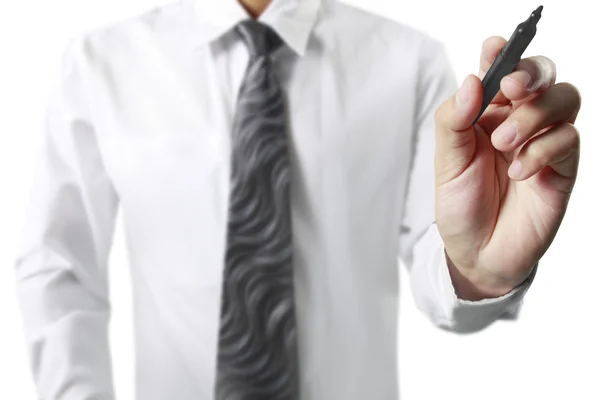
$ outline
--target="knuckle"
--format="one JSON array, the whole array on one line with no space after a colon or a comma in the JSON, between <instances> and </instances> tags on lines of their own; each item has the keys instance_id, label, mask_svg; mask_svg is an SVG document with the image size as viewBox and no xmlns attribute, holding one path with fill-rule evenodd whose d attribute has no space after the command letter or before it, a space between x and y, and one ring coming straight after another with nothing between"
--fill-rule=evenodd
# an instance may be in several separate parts
<instances>
[{"instance_id":1,"label":"knuckle","mask_svg":"<svg viewBox=\"0 0 600 400\"><path fill-rule=\"evenodd\" d=\"M541 64L541 68L543 68L549 72L553 72L555 75L556 69L556 65L554 61L548 57L541 55L533 57L538 63L539 64Z\"/></svg>"},{"instance_id":2,"label":"knuckle","mask_svg":"<svg viewBox=\"0 0 600 400\"><path fill-rule=\"evenodd\" d=\"M508 41L501 36L497 35L493 35L488 37L488 38L484 40L483 45L484 48L493 44L499 43L497 44L503 45Z\"/></svg>"},{"instance_id":3,"label":"knuckle","mask_svg":"<svg viewBox=\"0 0 600 400\"><path fill-rule=\"evenodd\" d=\"M547 154L541 146L537 143L533 142L531 145L527 146L525 153L526 158L530 159L533 163L541 165L545 165L547 162Z\"/></svg>"},{"instance_id":4,"label":"knuckle","mask_svg":"<svg viewBox=\"0 0 600 400\"><path fill-rule=\"evenodd\" d=\"M580 136L578 128L574 125L570 123L565 123L566 127L566 133L568 146L574 148L579 147L580 141Z\"/></svg>"},{"instance_id":5,"label":"knuckle","mask_svg":"<svg viewBox=\"0 0 600 400\"><path fill-rule=\"evenodd\" d=\"M446 125L446 121L447 123L449 109L448 105L449 101L447 100L439 106L438 107L435 111L434 115L434 119L436 122L436 124Z\"/></svg>"},{"instance_id":6,"label":"knuckle","mask_svg":"<svg viewBox=\"0 0 600 400\"><path fill-rule=\"evenodd\" d=\"M539 127L542 122L546 119L547 112L546 108L541 104L543 100L541 99L537 99L534 101L525 103L518 109L520 110L519 115L523 117L523 121L526 121L525 126Z\"/></svg>"},{"instance_id":7,"label":"knuckle","mask_svg":"<svg viewBox=\"0 0 600 400\"><path fill-rule=\"evenodd\" d=\"M581 94L578 88L574 85L568 82L564 82L560 84L564 87L563 91L564 90L571 100L576 110L579 110L581 106L582 98Z\"/></svg>"},{"instance_id":8,"label":"knuckle","mask_svg":"<svg viewBox=\"0 0 600 400\"><path fill-rule=\"evenodd\" d=\"M573 84L569 82L560 82L555 85L556 89L560 90L560 94L563 96L569 96L570 98L577 99L581 100L581 95L579 89Z\"/></svg>"},{"instance_id":9,"label":"knuckle","mask_svg":"<svg viewBox=\"0 0 600 400\"><path fill-rule=\"evenodd\" d=\"M555 62L551 59L545 56L539 56L540 61L541 65L540 68L542 68L545 76L551 81L551 84L554 84L556 78L557 72L557 68Z\"/></svg>"},{"instance_id":10,"label":"knuckle","mask_svg":"<svg viewBox=\"0 0 600 400\"><path fill-rule=\"evenodd\" d=\"M535 83L533 86L533 91L541 90L545 90L554 85L556 80L556 65L549 57L538 55L523 60L524 62L523 67L529 71L534 78Z\"/></svg>"}]
</instances>

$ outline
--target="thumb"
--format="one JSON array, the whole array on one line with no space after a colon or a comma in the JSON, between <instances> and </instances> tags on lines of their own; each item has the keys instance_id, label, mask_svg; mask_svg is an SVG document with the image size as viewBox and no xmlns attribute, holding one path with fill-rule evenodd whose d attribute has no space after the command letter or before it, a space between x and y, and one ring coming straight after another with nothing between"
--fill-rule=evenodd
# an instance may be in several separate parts
<instances>
[{"instance_id":1,"label":"thumb","mask_svg":"<svg viewBox=\"0 0 600 400\"><path fill-rule=\"evenodd\" d=\"M453 179L465 170L472 158L475 150L475 133L472 123L479 112L482 103L483 91L481 81L477 76L471 74L466 77L458 91L451 97L440 105L435 115L436 144L435 161L436 177L442 180L441 184Z\"/></svg>"}]
</instances>

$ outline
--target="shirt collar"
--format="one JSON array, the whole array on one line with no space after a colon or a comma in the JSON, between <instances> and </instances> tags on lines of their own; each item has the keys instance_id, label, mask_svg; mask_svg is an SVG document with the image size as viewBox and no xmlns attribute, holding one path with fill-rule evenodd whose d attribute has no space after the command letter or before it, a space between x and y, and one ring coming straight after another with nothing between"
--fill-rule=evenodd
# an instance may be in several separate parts
<instances>
[{"instance_id":1,"label":"shirt collar","mask_svg":"<svg viewBox=\"0 0 600 400\"><path fill-rule=\"evenodd\" d=\"M318 15L323 0L273 0L260 16L258 20L272 27L281 37L291 49L301 56L305 54L309 37ZM250 17L246 11L237 0L182 0L184 6L189 7L193 35L192 40L193 49L209 43L218 38L231 29L239 22Z\"/></svg>"}]
</instances>

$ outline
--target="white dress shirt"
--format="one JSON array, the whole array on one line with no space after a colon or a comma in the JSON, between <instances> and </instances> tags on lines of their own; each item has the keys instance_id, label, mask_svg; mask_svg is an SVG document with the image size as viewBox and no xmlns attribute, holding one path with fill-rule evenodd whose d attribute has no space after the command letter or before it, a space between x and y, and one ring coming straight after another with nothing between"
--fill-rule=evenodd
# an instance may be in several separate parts
<instances>
[{"instance_id":1,"label":"white dress shirt","mask_svg":"<svg viewBox=\"0 0 600 400\"><path fill-rule=\"evenodd\" d=\"M90 29L71 38L49 96L40 154L17 263L18 288L38 397L45 400L107 400L115 398L107 331L110 314L107 262L118 208L121 207L132 277L135 320L136 399L141 400L211 400L213 396L228 204L230 160L230 132L237 93L249 58L246 47L230 28L248 16L236 0L180 0L123 20ZM398 256L409 269L413 294L419 307L437 326L456 331L476 331L500 318L515 317L531 279L503 297L473 302L458 299L452 286L434 213L434 111L458 86L441 42L404 25L331 0L275 0L259 18L280 34L287 45L272 55L288 99L290 140L292 149L292 194L295 279L300 356L301 400L397 400L397 364Z\"/></svg>"}]
</instances>

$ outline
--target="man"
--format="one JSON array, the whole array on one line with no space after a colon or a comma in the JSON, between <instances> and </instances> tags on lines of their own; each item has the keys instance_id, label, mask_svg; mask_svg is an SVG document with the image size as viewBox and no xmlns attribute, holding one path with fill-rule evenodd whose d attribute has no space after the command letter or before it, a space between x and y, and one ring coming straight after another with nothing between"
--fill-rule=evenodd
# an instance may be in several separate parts
<instances>
[{"instance_id":1,"label":"man","mask_svg":"<svg viewBox=\"0 0 600 400\"><path fill-rule=\"evenodd\" d=\"M481 79L506 40L492 36L483 43L479 76L469 75L457 91L446 52L440 42L403 25L330 0L221 1L181 0L129 19L86 32L70 42L48 104L44 140L17 267L18 286L38 394L45 400L114 399L107 329L110 313L107 263L117 209L121 204L131 265L135 313L137 398L141 400L244 399L389 400L398 398L396 358L397 255L408 265L417 306L438 326L458 332L476 331L501 318L515 318L538 265L561 223L577 173L579 136L573 124L580 106L579 91L568 83L555 84L555 64L541 56L522 60L517 70L502 80L501 91L473 129L482 99Z\"/></svg>"}]
</instances>

